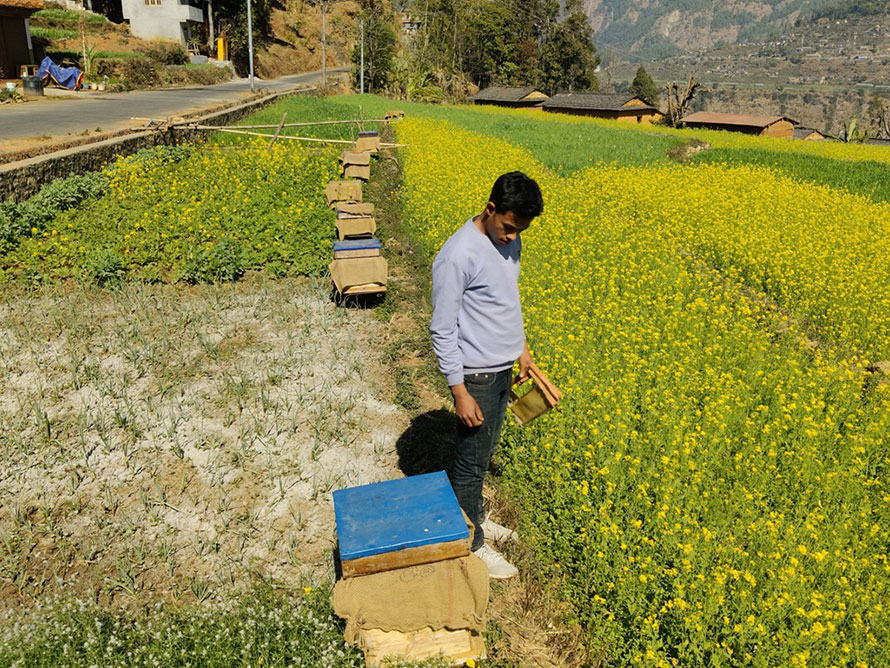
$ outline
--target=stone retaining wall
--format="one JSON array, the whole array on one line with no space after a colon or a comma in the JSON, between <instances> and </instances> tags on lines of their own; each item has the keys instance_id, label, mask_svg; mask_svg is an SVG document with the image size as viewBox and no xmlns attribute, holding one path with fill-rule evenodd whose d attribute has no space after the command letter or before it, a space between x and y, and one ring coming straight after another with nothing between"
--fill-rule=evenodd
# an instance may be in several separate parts
<instances>
[{"instance_id":1,"label":"stone retaining wall","mask_svg":"<svg viewBox=\"0 0 890 668\"><path fill-rule=\"evenodd\" d=\"M207 136L207 132L172 126L161 129L147 130L75 147L0 166L0 202L10 200L18 202L28 199L37 193L42 186L56 179L99 169L119 157L130 155L144 148L160 145L170 145L201 140ZM292 90L273 94L194 119L189 119L189 123L199 123L215 125L228 125L271 104L282 97L308 92Z\"/></svg>"}]
</instances>

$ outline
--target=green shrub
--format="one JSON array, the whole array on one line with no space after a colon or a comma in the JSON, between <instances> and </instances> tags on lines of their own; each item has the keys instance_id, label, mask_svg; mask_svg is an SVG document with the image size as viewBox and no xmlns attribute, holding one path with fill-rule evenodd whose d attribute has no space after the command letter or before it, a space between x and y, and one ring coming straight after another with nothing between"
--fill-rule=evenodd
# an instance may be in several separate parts
<instances>
[{"instance_id":1,"label":"green shrub","mask_svg":"<svg viewBox=\"0 0 890 668\"><path fill-rule=\"evenodd\" d=\"M92 255L88 256L85 269L88 276L100 286L107 286L120 284L123 278L126 267L126 261L118 252L112 249L103 249Z\"/></svg>"},{"instance_id":2,"label":"green shrub","mask_svg":"<svg viewBox=\"0 0 890 668\"><path fill-rule=\"evenodd\" d=\"M216 282L231 282L236 280L244 274L245 268L245 254L241 244L231 238L224 238L217 243L199 250L195 255L187 260L184 268L183 279L193 283Z\"/></svg>"},{"instance_id":3,"label":"green shrub","mask_svg":"<svg viewBox=\"0 0 890 668\"><path fill-rule=\"evenodd\" d=\"M141 52L137 57L98 58L94 64L97 77L106 76L126 90L140 89L188 84L206 85L224 82L232 77L230 69L212 66L196 68L162 64Z\"/></svg>"},{"instance_id":4,"label":"green shrub","mask_svg":"<svg viewBox=\"0 0 890 668\"><path fill-rule=\"evenodd\" d=\"M189 157L192 153L193 149L192 145L160 145L139 150L127 159L130 164L137 164L142 167L148 168L159 167L166 165L173 164Z\"/></svg>"},{"instance_id":5,"label":"green shrub","mask_svg":"<svg viewBox=\"0 0 890 668\"><path fill-rule=\"evenodd\" d=\"M15 247L22 237L29 233L36 235L44 230L48 222L64 211L74 208L87 199L101 195L105 190L106 178L100 171L87 173L56 180L43 187L38 194L21 203L6 202L0 205L0 254L8 252Z\"/></svg>"},{"instance_id":6,"label":"green shrub","mask_svg":"<svg viewBox=\"0 0 890 668\"><path fill-rule=\"evenodd\" d=\"M95 58L98 59L112 59L116 58L135 59L145 59L146 55L138 52L124 51L120 52L116 51L103 51L96 51Z\"/></svg>"},{"instance_id":7,"label":"green shrub","mask_svg":"<svg viewBox=\"0 0 890 668\"><path fill-rule=\"evenodd\" d=\"M163 65L183 65L189 62L188 56L180 44L170 42L156 42L140 48L138 52L142 53L147 57Z\"/></svg>"}]
</instances>

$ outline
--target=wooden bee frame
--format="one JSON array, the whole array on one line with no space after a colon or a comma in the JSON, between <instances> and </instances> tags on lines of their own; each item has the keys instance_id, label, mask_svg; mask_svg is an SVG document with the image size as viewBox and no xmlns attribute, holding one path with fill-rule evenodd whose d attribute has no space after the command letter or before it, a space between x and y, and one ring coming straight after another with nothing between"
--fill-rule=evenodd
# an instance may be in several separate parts
<instances>
[{"instance_id":1,"label":"wooden bee frame","mask_svg":"<svg viewBox=\"0 0 890 668\"><path fill-rule=\"evenodd\" d=\"M529 369L529 379L532 383L531 388L522 395L518 395L515 391L511 391L509 407L513 413L519 425L524 426L538 417L553 409L563 397L562 393L547 379L536 365L532 364ZM527 384L528 380L519 384L518 377L514 381L514 386Z\"/></svg>"}]
</instances>

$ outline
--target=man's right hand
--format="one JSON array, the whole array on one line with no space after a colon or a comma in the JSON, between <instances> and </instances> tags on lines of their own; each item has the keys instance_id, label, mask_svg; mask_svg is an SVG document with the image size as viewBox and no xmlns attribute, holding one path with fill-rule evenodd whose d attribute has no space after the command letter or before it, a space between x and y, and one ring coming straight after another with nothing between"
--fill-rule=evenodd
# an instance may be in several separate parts
<instances>
[{"instance_id":1,"label":"man's right hand","mask_svg":"<svg viewBox=\"0 0 890 668\"><path fill-rule=\"evenodd\" d=\"M461 384L450 387L454 400L456 413L458 418L463 425L469 428L481 426L484 418L482 412L474 398L468 392L464 384Z\"/></svg>"}]
</instances>

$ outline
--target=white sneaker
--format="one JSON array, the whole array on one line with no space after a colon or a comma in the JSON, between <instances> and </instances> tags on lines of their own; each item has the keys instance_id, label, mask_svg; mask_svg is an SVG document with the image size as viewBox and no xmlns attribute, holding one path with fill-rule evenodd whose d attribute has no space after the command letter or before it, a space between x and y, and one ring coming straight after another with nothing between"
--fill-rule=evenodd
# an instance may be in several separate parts
<instances>
[{"instance_id":1,"label":"white sneaker","mask_svg":"<svg viewBox=\"0 0 890 668\"><path fill-rule=\"evenodd\" d=\"M483 532L485 538L494 542L513 541L518 541L518 536L516 532L508 528L496 523L487 516L481 525Z\"/></svg>"},{"instance_id":2,"label":"white sneaker","mask_svg":"<svg viewBox=\"0 0 890 668\"><path fill-rule=\"evenodd\" d=\"M502 555L486 544L471 553L482 560L486 565L488 569L490 578L495 579L507 579L518 575L518 569L508 562Z\"/></svg>"}]
</instances>

